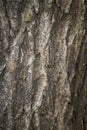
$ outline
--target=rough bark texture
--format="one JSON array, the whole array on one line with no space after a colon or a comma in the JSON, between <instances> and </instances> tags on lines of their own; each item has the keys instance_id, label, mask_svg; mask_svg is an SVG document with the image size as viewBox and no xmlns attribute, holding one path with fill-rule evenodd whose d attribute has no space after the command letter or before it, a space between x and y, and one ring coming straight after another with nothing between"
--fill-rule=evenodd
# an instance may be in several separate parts
<instances>
[{"instance_id":1,"label":"rough bark texture","mask_svg":"<svg viewBox=\"0 0 87 130\"><path fill-rule=\"evenodd\" d=\"M87 24L86 26L87 18L87 0L0 0L0 130L87 130Z\"/></svg>"}]
</instances>

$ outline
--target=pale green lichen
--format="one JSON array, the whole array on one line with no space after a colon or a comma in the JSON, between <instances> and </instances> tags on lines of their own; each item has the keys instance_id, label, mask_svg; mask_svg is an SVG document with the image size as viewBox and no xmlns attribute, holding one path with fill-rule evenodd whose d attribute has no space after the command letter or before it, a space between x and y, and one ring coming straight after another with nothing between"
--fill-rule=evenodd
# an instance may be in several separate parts
<instances>
[{"instance_id":1,"label":"pale green lichen","mask_svg":"<svg viewBox=\"0 0 87 130\"><path fill-rule=\"evenodd\" d=\"M32 19L32 14L28 11L24 11L22 14L22 22L30 22Z\"/></svg>"},{"instance_id":2,"label":"pale green lichen","mask_svg":"<svg viewBox=\"0 0 87 130\"><path fill-rule=\"evenodd\" d=\"M7 64L7 68L9 72L14 72L16 68L16 66L17 66L15 61L10 60Z\"/></svg>"}]
</instances>

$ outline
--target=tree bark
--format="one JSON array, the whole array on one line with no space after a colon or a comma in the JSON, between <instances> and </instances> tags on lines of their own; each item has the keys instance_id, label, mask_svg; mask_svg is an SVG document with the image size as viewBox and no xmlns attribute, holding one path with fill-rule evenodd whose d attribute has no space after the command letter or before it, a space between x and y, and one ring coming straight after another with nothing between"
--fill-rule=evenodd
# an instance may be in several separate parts
<instances>
[{"instance_id":1,"label":"tree bark","mask_svg":"<svg viewBox=\"0 0 87 130\"><path fill-rule=\"evenodd\" d=\"M87 19L87 1L85 0L35 0L0 0L0 130L87 130L87 27L86 23Z\"/></svg>"}]
</instances>

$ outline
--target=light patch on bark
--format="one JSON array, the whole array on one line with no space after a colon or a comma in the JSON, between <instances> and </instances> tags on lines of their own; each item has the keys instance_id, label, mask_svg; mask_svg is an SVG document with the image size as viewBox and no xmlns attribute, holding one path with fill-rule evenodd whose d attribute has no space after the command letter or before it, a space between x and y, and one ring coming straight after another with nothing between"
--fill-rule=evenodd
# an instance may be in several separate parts
<instances>
[{"instance_id":1,"label":"light patch on bark","mask_svg":"<svg viewBox=\"0 0 87 130\"><path fill-rule=\"evenodd\" d=\"M41 80L38 87L39 87L37 93L36 92L34 104L32 109L34 110L32 111L37 111L40 106L41 106L41 102L43 97L43 92L45 88L47 85L47 79L45 74L40 80Z\"/></svg>"},{"instance_id":2,"label":"light patch on bark","mask_svg":"<svg viewBox=\"0 0 87 130\"><path fill-rule=\"evenodd\" d=\"M13 50L13 46L14 48L17 44L18 46L22 43L23 39L23 34L25 30L25 26L24 25L22 26L21 27L17 35L16 34L16 39L15 37L11 46Z\"/></svg>"},{"instance_id":3,"label":"light patch on bark","mask_svg":"<svg viewBox=\"0 0 87 130\"><path fill-rule=\"evenodd\" d=\"M25 125L23 129L24 130L28 130L30 125L30 121L32 116L31 107L31 100L32 90L31 92L32 88L33 80L32 82L33 77L32 79L33 73L33 63L35 59L34 48L34 41L32 31L33 26L33 22L32 21L30 25L29 23L27 27L26 25L26 29L27 39L25 39L24 44L26 44L27 48L26 54L25 56L25 52L23 52L21 54L23 53L22 60L22 62L24 66L24 73L23 75L25 87L25 95L24 95L26 100L25 101L24 110L25 114L23 116L23 121ZM26 51L22 49L24 48L21 49L24 51ZM25 81L26 79L26 83ZM20 113L19 111L18 113Z\"/></svg>"},{"instance_id":4,"label":"light patch on bark","mask_svg":"<svg viewBox=\"0 0 87 130\"><path fill-rule=\"evenodd\" d=\"M40 124L38 112L39 111L35 112L35 127L39 128L37 129L40 130L39 125L40 125L39 122Z\"/></svg>"},{"instance_id":5,"label":"light patch on bark","mask_svg":"<svg viewBox=\"0 0 87 130\"><path fill-rule=\"evenodd\" d=\"M46 86L48 85L47 80L47 76L45 68L45 61L46 55L48 55L48 53L46 54L44 54L45 52L44 50L48 42L49 37L51 28L52 27L52 23L50 21L50 17L48 13L47 12L43 12L41 16L40 24L39 29L39 35L36 48L36 52L39 52L40 54L40 58L39 62L40 62L38 67L35 68L35 74L34 78L37 79L38 79L39 85L38 84L38 89L35 96L35 99L33 107L33 111L37 111L38 109L41 105L42 100L43 96L43 92ZM37 75L38 74L40 75Z\"/></svg>"},{"instance_id":6,"label":"light patch on bark","mask_svg":"<svg viewBox=\"0 0 87 130\"><path fill-rule=\"evenodd\" d=\"M43 12L41 16L40 24L39 29L39 36L37 40L37 49L36 47L38 53L39 52L43 52L44 49L47 43L49 38L50 32L52 25L52 24L50 20L50 16L47 12Z\"/></svg>"},{"instance_id":7,"label":"light patch on bark","mask_svg":"<svg viewBox=\"0 0 87 130\"><path fill-rule=\"evenodd\" d=\"M33 0L33 3L36 15L39 11L39 1L37 0Z\"/></svg>"},{"instance_id":8,"label":"light patch on bark","mask_svg":"<svg viewBox=\"0 0 87 130\"><path fill-rule=\"evenodd\" d=\"M67 104L69 102L71 93L70 92L70 86L67 79L67 61L66 63L67 59L67 45L66 41L67 33L69 28L70 22L70 18L69 18L62 24L65 25L61 28L60 26L60 28L57 33L58 33L57 40L58 43L55 44L58 44L58 52L57 50L56 55L57 63L55 69L55 73L53 74L58 75L59 72L58 88L57 89L57 96L55 100L55 109L54 116L55 118L58 117L59 130L60 129L62 130L63 128L64 113L66 112Z\"/></svg>"},{"instance_id":9,"label":"light patch on bark","mask_svg":"<svg viewBox=\"0 0 87 130\"><path fill-rule=\"evenodd\" d=\"M21 54L20 63L22 63L24 55L22 48L21 50Z\"/></svg>"},{"instance_id":10,"label":"light patch on bark","mask_svg":"<svg viewBox=\"0 0 87 130\"><path fill-rule=\"evenodd\" d=\"M65 9L65 13L69 13L70 8L72 1L73 0L67 0Z\"/></svg>"}]
</instances>

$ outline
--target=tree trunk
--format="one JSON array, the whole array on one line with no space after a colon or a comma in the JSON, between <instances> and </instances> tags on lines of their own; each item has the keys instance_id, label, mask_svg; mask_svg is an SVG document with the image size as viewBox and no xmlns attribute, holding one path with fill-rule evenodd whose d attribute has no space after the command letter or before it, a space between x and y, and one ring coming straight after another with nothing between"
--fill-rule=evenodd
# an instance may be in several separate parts
<instances>
[{"instance_id":1,"label":"tree trunk","mask_svg":"<svg viewBox=\"0 0 87 130\"><path fill-rule=\"evenodd\" d=\"M0 0L0 130L87 130L87 24L86 26L87 18L87 0Z\"/></svg>"}]
</instances>

